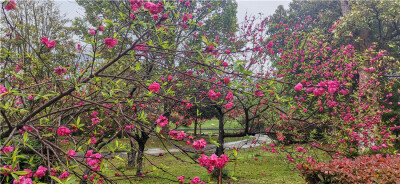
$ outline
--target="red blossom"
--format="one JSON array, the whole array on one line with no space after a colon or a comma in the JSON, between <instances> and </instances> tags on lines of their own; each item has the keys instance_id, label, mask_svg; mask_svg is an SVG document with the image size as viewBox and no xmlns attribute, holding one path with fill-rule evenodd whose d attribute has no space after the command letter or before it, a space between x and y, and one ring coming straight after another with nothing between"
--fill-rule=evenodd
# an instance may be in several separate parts
<instances>
[{"instance_id":1,"label":"red blossom","mask_svg":"<svg viewBox=\"0 0 400 184\"><path fill-rule=\"evenodd\" d=\"M116 47L115 46L118 42L118 40L116 39L110 38L106 38L104 41L105 45L107 45L109 49L114 48L112 47Z\"/></svg>"}]
</instances>

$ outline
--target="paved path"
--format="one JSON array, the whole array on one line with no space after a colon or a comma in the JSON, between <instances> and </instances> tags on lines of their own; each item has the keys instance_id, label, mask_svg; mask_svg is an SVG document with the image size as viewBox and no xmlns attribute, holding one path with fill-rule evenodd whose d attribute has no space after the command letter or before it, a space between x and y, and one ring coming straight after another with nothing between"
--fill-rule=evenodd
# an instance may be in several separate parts
<instances>
[{"instance_id":1,"label":"paved path","mask_svg":"<svg viewBox=\"0 0 400 184\"><path fill-rule=\"evenodd\" d=\"M227 150L235 148L244 149L252 147L256 147L265 142L268 144L272 142L272 141L268 136L264 135L260 135L256 134L255 136L249 136L252 138L250 139L226 143L224 143L224 147L226 151ZM152 148L150 149L145 150L145 155L158 156L168 154L172 154L181 153L182 151L181 149L177 148L168 148L168 152L163 148ZM216 145L208 144L205 149L199 150L195 150L194 148L190 147L184 147L182 148L184 151L191 152L201 153L203 151L213 151L216 149ZM127 158L127 152L116 152L115 155L117 155L121 157L122 158ZM111 157L113 153L102 153L103 157ZM83 153L77 153L76 157L83 157ZM254 139L254 142L251 140Z\"/></svg>"}]
</instances>

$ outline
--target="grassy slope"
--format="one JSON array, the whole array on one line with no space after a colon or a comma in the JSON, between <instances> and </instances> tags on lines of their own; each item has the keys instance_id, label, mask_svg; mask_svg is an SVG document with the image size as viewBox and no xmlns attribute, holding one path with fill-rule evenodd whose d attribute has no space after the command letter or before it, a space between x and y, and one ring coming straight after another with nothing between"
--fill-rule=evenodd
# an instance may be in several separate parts
<instances>
[{"instance_id":1,"label":"grassy slope","mask_svg":"<svg viewBox=\"0 0 400 184\"><path fill-rule=\"evenodd\" d=\"M250 184L265 183L304 183L304 181L301 177L298 172L292 170L290 165L288 165L284 156L263 151L256 149L248 149L239 151L238 159L235 167L234 161L228 163L226 167L226 173L230 176L235 169L234 177L238 180L235 181L229 177L224 179L224 183L246 183ZM216 179L211 179L205 168L203 168L196 164L188 158L184 158L182 159L189 162L182 163L178 161L170 155L166 155L161 157L155 157L149 156L146 158L160 167L161 159L165 169L174 176L165 173L157 169L153 171L153 167L147 160L145 163L144 170L149 172L145 178L136 178L131 180L135 183L175 183L166 179L154 178L151 177L164 177L175 181L177 176L185 175L185 178L197 176L207 183L216 183ZM111 162L120 169L125 170L127 175L134 175L136 169L127 167L125 162L115 160ZM227 153L232 160L233 158L232 151L227 151ZM113 176L113 172L105 172L106 175ZM112 168L111 164L105 164L106 168ZM117 182L120 184L129 182L125 180ZM184 181L189 182L189 179Z\"/></svg>"},{"instance_id":2,"label":"grassy slope","mask_svg":"<svg viewBox=\"0 0 400 184\"><path fill-rule=\"evenodd\" d=\"M116 148L116 142L118 142L118 147L116 151L129 151L130 143L128 138L123 138L121 139L117 139L111 142L106 146L101 149L101 152L105 152L110 151L109 145L112 148ZM159 139L155 137L152 137L147 141L145 149L158 148L162 148L164 147L162 143ZM247 139L244 137L228 137L230 138L225 138L225 142L232 142ZM65 150L74 149L72 142L70 142L66 144L59 143L61 144L63 149ZM186 140L184 141L171 141L175 144L182 146L186 146ZM195 140L201 139L201 138L205 139L209 144L210 140L208 136L197 136L199 137L195 137ZM175 146L164 140L163 139L164 144L169 148L174 148ZM216 141L218 140L218 136L214 136L213 135L212 140Z\"/></svg>"},{"instance_id":3,"label":"grassy slope","mask_svg":"<svg viewBox=\"0 0 400 184\"><path fill-rule=\"evenodd\" d=\"M219 123L217 119L210 119L212 120L203 121L205 122L201 123L201 128L218 128L218 125ZM226 122L224 127L227 128L242 128L240 124L236 121L228 121ZM194 126L194 123L193 123L188 127L187 128L192 128L193 130ZM182 128L186 128L187 127L180 127Z\"/></svg>"}]
</instances>

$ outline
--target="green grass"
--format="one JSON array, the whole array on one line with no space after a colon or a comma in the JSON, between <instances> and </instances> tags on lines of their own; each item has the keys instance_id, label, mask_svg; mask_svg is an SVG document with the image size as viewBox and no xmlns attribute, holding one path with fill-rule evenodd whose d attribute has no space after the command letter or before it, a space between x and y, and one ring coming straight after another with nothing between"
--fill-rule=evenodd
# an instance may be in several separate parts
<instances>
[{"instance_id":1,"label":"green grass","mask_svg":"<svg viewBox=\"0 0 400 184\"><path fill-rule=\"evenodd\" d=\"M288 165L286 157L279 154L275 154L257 149L247 149L238 151L238 160L234 161L232 151L226 151L226 154L230 156L231 161L228 163L224 172L229 176L224 178L224 183L256 184L281 183L290 183L292 184L305 183L304 181L298 172L291 169L294 165ZM170 155L166 155L161 157L146 156L147 159L166 170L168 173L163 172L159 169L155 169L148 161L144 161L144 171L148 171L145 178L138 178L130 179L135 183L175 183L166 179L156 178L158 177L162 177L177 181L176 176L184 175L185 178L191 178L198 176L207 183L217 183L216 179L210 177L205 168L193 163L189 158L178 155L184 162L179 161ZM127 167L126 162L115 159L111 162L119 169L124 170L126 175L135 175L135 168ZM109 163L105 162L104 167L108 169L103 173L111 177L114 175L114 167ZM120 180L118 184L129 183L127 180ZM232 174L236 181L231 178ZM186 179L185 182L190 182Z\"/></svg>"},{"instance_id":2,"label":"green grass","mask_svg":"<svg viewBox=\"0 0 400 184\"><path fill-rule=\"evenodd\" d=\"M100 152L107 152L111 150L116 148L115 152L116 151L120 151L124 152L129 151L130 147L130 143L128 138L123 138L119 139L116 139L111 142L100 150ZM164 142L165 146L168 148L174 148L175 146L165 140L162 141L156 137L150 137L150 138L147 142L145 148L145 150L153 148L163 148L164 146L162 142ZM229 137L224 139L225 142L232 142L247 139L244 137ZM66 144L60 143L60 144L64 150L74 149L72 142L70 142ZM171 142L180 146L186 146L186 140L184 141L178 141L172 140ZM195 137L195 140L201 139L205 139L209 144L210 142L209 136L202 136L198 135L200 136ZM212 140L216 141L218 140L218 136L212 136ZM118 143L118 148L117 145L117 141Z\"/></svg>"},{"instance_id":3,"label":"green grass","mask_svg":"<svg viewBox=\"0 0 400 184\"><path fill-rule=\"evenodd\" d=\"M162 148L164 147L163 142L167 148L174 148L175 146L165 140L162 141L154 136L147 141L145 149L158 148ZM119 151L128 151L130 145L129 140L130 139L124 138L122 139L118 139L119 145L122 145L120 149L117 150ZM223 140L226 142L232 142L247 139L243 137L230 137ZM170 142L172 142L180 146L186 146L186 140L184 141L176 141L174 140ZM209 144L210 140L208 136L198 136L194 138L196 140L204 138ZM115 147L116 145L116 141L110 142L110 146ZM214 136L213 135L212 140L216 141L218 140L218 136ZM108 147L106 147L101 151L109 151Z\"/></svg>"},{"instance_id":4,"label":"green grass","mask_svg":"<svg viewBox=\"0 0 400 184\"><path fill-rule=\"evenodd\" d=\"M219 126L219 121L216 119L213 119L205 121L203 123L199 123L201 124L201 128L218 128ZM242 126L238 123L240 122L234 121L226 121L224 127L227 128L242 128ZM190 128L194 128L194 123L187 127Z\"/></svg>"}]
</instances>

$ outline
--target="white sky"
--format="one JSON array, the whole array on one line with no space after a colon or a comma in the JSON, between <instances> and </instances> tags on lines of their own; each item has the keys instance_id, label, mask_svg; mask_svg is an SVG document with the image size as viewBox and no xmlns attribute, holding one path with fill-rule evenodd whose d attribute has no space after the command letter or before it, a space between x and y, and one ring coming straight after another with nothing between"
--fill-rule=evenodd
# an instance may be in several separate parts
<instances>
[{"instance_id":1,"label":"white sky","mask_svg":"<svg viewBox=\"0 0 400 184\"><path fill-rule=\"evenodd\" d=\"M237 15L238 19L238 23L240 23L243 21L246 14L247 12L247 15L256 15L260 13L261 13L265 16L271 15L275 12L276 8L280 5L284 5L285 9L288 8L288 4L291 2L288 0L237 0L238 6Z\"/></svg>"},{"instance_id":2,"label":"white sky","mask_svg":"<svg viewBox=\"0 0 400 184\"><path fill-rule=\"evenodd\" d=\"M258 15L256 14L261 13L264 15L271 15L279 5L284 5L285 8L288 8L289 0L237 0L238 6L238 11L237 15L238 19L238 23L242 22L247 11L248 16L249 15ZM59 4L61 12L66 14L66 17L73 19L74 17L83 16L84 14L84 9L78 5L77 4L74 0L56 0L57 4Z\"/></svg>"}]
</instances>

